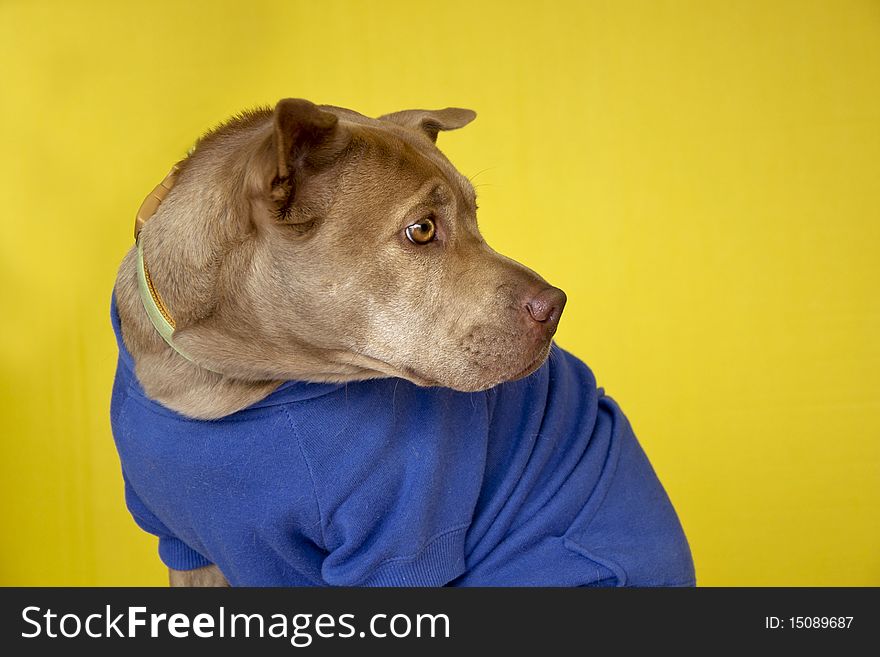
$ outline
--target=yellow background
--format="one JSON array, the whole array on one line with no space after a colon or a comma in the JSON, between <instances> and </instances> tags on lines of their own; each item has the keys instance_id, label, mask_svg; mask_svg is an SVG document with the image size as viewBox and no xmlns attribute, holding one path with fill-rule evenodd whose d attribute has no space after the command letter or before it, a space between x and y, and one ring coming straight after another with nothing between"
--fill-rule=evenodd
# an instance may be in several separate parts
<instances>
[{"instance_id":1,"label":"yellow background","mask_svg":"<svg viewBox=\"0 0 880 657\"><path fill-rule=\"evenodd\" d=\"M132 241L132 217L141 200L201 132L243 108L294 95L376 114L412 107L466 106L478 110L478 121L460 132L440 135L440 145L464 174L477 176L483 231L495 248L535 268L570 295L557 340L591 365L601 385L622 404L680 513L703 585L880 585L880 144L880 4L877 0L517 2L465 1L142 2L29 2L0 2L0 289L3 317L0 326L0 584L162 584L166 580L151 537L138 530L127 514L107 415L116 351L107 313L116 268Z\"/></svg>"}]
</instances>

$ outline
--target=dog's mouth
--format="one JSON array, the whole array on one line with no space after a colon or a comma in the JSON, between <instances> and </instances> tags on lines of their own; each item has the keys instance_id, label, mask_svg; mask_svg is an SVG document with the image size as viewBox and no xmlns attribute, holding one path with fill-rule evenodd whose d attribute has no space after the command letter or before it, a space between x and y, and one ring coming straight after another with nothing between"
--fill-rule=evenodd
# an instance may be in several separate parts
<instances>
[{"instance_id":1,"label":"dog's mouth","mask_svg":"<svg viewBox=\"0 0 880 657\"><path fill-rule=\"evenodd\" d=\"M552 340L547 340L527 365L511 374L511 369L497 367L503 364L497 361L494 375L486 366L474 363L468 369L472 369L472 375L461 379L444 381L443 377L429 376L412 364L397 364L362 353L358 353L361 366L366 366L371 370L382 375L402 378L422 387L446 387L461 391L470 392L488 389L506 382L519 380L532 374L542 365L548 356L552 346Z\"/></svg>"},{"instance_id":2,"label":"dog's mouth","mask_svg":"<svg viewBox=\"0 0 880 657\"><path fill-rule=\"evenodd\" d=\"M454 388L466 391L476 391L489 389L498 385L508 382L516 381L527 377L532 374L540 368L548 357L553 343L549 340L530 361L527 365L512 375L508 373L482 378L475 374L468 385L464 387L452 386ZM429 385L434 385L441 386L446 384L434 382Z\"/></svg>"}]
</instances>

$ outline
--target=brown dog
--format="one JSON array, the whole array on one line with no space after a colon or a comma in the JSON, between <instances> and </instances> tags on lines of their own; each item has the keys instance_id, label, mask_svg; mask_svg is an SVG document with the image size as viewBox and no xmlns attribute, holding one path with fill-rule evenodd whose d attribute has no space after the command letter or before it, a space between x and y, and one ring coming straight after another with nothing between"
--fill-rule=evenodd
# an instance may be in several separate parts
<instances>
[{"instance_id":1,"label":"brown dog","mask_svg":"<svg viewBox=\"0 0 880 657\"><path fill-rule=\"evenodd\" d=\"M244 113L202 138L189 157L180 163L175 183L139 236L151 285L173 318L173 348L160 337L144 310L139 292L137 250L132 249L121 264L115 291L124 342L135 362L137 377L149 397L186 416L203 419L221 418L264 398L284 381L343 382L396 376L420 385L476 392L532 373L545 361L566 297L534 272L490 249L477 230L475 190L434 145L438 132L463 127L476 116L471 110L451 108L437 111L407 110L372 119L349 110L287 98L274 107ZM171 571L174 585L225 585L223 575L214 566L185 572Z\"/></svg>"}]
</instances>

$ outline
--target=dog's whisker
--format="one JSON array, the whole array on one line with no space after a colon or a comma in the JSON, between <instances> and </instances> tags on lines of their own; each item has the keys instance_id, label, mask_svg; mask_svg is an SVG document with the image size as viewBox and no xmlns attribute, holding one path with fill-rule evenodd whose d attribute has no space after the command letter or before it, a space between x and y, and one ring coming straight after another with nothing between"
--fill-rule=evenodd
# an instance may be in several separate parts
<instances>
[{"instance_id":1,"label":"dog's whisker","mask_svg":"<svg viewBox=\"0 0 880 657\"><path fill-rule=\"evenodd\" d=\"M468 176L468 180L473 184L474 178L475 180L478 176L487 171L497 168L497 166L491 166L483 169L479 171L471 176Z\"/></svg>"}]
</instances>

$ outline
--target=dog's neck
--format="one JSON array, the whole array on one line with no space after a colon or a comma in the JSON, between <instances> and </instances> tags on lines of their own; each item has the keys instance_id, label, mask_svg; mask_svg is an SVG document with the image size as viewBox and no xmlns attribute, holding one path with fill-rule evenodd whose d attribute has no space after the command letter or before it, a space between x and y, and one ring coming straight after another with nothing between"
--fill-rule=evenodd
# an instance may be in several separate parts
<instances>
[{"instance_id":1,"label":"dog's neck","mask_svg":"<svg viewBox=\"0 0 880 657\"><path fill-rule=\"evenodd\" d=\"M268 395L279 386L282 380L266 381L252 381L230 377L210 370L186 359L168 345L157 332L147 316L138 291L136 250L132 248L121 265L115 288L116 301L122 329L123 340L134 361L137 377L148 396L168 407L189 417L211 419L222 417L253 404Z\"/></svg>"}]
</instances>

